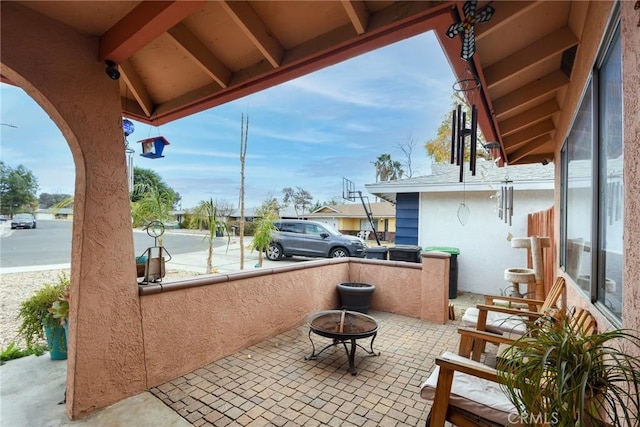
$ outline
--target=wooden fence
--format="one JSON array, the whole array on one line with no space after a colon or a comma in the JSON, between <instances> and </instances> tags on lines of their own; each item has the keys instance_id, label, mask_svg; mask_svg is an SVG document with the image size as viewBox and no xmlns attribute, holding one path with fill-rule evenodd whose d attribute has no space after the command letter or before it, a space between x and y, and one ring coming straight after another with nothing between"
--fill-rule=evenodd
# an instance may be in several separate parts
<instances>
[{"instance_id":1,"label":"wooden fence","mask_svg":"<svg viewBox=\"0 0 640 427\"><path fill-rule=\"evenodd\" d=\"M543 251L544 272L544 283L545 295L547 295L551 286L552 286L555 278L555 257L556 247L554 239L554 206L546 210L528 214L528 236L532 236L549 237L551 242L551 246ZM528 259L528 267L532 269L532 262L531 255L529 252Z\"/></svg>"}]
</instances>

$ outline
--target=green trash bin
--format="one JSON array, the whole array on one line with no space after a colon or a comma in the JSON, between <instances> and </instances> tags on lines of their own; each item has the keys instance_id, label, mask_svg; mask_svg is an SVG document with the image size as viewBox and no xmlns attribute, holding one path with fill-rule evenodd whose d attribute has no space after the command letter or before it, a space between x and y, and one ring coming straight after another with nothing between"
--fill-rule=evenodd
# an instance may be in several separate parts
<instances>
[{"instance_id":1,"label":"green trash bin","mask_svg":"<svg viewBox=\"0 0 640 427\"><path fill-rule=\"evenodd\" d=\"M458 272L457 257L460 252L459 248L452 247L438 246L429 246L424 248L424 252L430 252L435 251L448 253L451 255L450 260L449 283L449 299L455 299L457 296L457 286Z\"/></svg>"}]
</instances>

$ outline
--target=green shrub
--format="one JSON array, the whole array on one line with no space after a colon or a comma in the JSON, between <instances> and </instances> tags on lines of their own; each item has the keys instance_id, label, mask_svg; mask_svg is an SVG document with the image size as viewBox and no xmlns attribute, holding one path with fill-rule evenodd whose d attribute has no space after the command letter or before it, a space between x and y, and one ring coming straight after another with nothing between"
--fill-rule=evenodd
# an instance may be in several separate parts
<instances>
[{"instance_id":1,"label":"green shrub","mask_svg":"<svg viewBox=\"0 0 640 427\"><path fill-rule=\"evenodd\" d=\"M2 365L8 361L24 357L31 355L41 356L47 349L46 345L42 344L36 344L24 350L20 348L13 342L5 348L0 353L0 365Z\"/></svg>"},{"instance_id":2,"label":"green shrub","mask_svg":"<svg viewBox=\"0 0 640 427\"><path fill-rule=\"evenodd\" d=\"M22 320L17 333L25 340L28 347L32 347L40 341L44 339L44 326L60 323L49 310L53 306L54 302L61 300L65 297L69 288L69 280L65 274L61 274L58 278L57 282L53 284L47 283L29 298L21 303L20 311L18 317Z\"/></svg>"}]
</instances>

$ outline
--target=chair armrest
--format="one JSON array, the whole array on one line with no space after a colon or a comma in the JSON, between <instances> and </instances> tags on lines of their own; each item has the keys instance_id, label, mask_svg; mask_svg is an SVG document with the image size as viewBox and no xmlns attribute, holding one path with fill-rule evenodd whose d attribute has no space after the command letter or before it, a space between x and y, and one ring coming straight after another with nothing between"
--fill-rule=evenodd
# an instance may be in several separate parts
<instances>
[{"instance_id":1,"label":"chair armrest","mask_svg":"<svg viewBox=\"0 0 640 427\"><path fill-rule=\"evenodd\" d=\"M501 335L489 332L468 328L459 328L457 332L461 335L458 354L464 357L469 358L475 361L479 361L486 341L496 345L503 344L512 345L515 341L514 337Z\"/></svg>"},{"instance_id":2,"label":"chair armrest","mask_svg":"<svg viewBox=\"0 0 640 427\"><path fill-rule=\"evenodd\" d=\"M435 362L439 368L439 373L430 417L431 417L429 426L444 426L446 420L454 374L455 371L460 372L497 382L497 371L487 367L486 369L481 368L452 360L444 356L435 358Z\"/></svg>"},{"instance_id":3,"label":"chair armrest","mask_svg":"<svg viewBox=\"0 0 640 427\"><path fill-rule=\"evenodd\" d=\"M540 300L527 298L506 296L485 295L485 305L495 305L494 300L498 300L505 301L510 303L526 305L531 311L536 311L538 307L543 305L545 302L544 300Z\"/></svg>"},{"instance_id":4,"label":"chair armrest","mask_svg":"<svg viewBox=\"0 0 640 427\"><path fill-rule=\"evenodd\" d=\"M498 371L487 366L480 367L459 361L455 361L450 359L445 356L439 356L441 357L436 357L435 362L440 368L440 375L444 371L455 371L460 372L494 382L498 382Z\"/></svg>"},{"instance_id":5,"label":"chair armrest","mask_svg":"<svg viewBox=\"0 0 640 427\"><path fill-rule=\"evenodd\" d=\"M517 340L510 336L501 335L490 332L484 331L479 331L475 329L460 327L462 328L458 328L458 333L463 337L478 338L494 344L512 344Z\"/></svg>"},{"instance_id":6,"label":"chair armrest","mask_svg":"<svg viewBox=\"0 0 640 427\"><path fill-rule=\"evenodd\" d=\"M506 314L510 314L516 316L529 317L531 321L541 317L545 315L537 311L522 310L518 309L504 307L498 306L477 304L477 308L480 312L484 311L487 312L491 311L494 312L498 312Z\"/></svg>"}]
</instances>

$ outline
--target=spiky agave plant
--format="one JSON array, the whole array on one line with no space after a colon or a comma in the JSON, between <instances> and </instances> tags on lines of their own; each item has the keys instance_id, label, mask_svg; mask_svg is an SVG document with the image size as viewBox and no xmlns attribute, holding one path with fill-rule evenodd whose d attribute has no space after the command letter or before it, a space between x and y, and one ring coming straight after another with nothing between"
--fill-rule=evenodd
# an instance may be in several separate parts
<instances>
[{"instance_id":1,"label":"spiky agave plant","mask_svg":"<svg viewBox=\"0 0 640 427\"><path fill-rule=\"evenodd\" d=\"M545 322L532 325L528 332L509 348L509 357L502 360L499 365L499 375L503 388L518 411L519 420L526 425L577 426L638 426L640 421L640 339L630 330L617 329L591 334L582 333L569 316L554 322Z\"/></svg>"}]
</instances>

